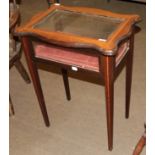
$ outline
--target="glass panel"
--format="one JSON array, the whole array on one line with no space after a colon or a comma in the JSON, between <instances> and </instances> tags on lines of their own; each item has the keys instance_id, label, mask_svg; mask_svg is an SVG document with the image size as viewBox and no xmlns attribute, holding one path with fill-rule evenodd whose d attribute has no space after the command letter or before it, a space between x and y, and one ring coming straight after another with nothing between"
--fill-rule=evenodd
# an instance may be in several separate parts
<instances>
[{"instance_id":1,"label":"glass panel","mask_svg":"<svg viewBox=\"0 0 155 155\"><path fill-rule=\"evenodd\" d=\"M98 39L102 39L106 40L111 33L119 26L122 21L122 19L113 18L99 15L84 14L84 13L75 12L64 10L54 10L54 11L38 23L33 27L35 28L42 29L47 31L64 32L62 33L74 34L82 37L86 37Z\"/></svg>"}]
</instances>

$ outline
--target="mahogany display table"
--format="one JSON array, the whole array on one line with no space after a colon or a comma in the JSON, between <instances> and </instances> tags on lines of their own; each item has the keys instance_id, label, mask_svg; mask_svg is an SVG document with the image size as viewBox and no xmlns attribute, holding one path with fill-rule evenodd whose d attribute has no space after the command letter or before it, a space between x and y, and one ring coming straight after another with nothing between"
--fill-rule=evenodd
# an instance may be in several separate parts
<instances>
[{"instance_id":1,"label":"mahogany display table","mask_svg":"<svg viewBox=\"0 0 155 155\"><path fill-rule=\"evenodd\" d=\"M36 62L46 63L58 66L61 68L63 76L67 99L70 100L70 93L68 81L67 70L83 71L86 75L88 71L98 75L105 84L106 108L107 118L108 146L109 150L112 150L113 146L113 119L114 97L114 80L116 76L116 72L120 64L125 60L126 64L126 118L129 117L130 94L131 88L132 66L133 48L134 44L135 24L140 21L140 17L137 15L130 15L118 14L107 11L92 8L76 7L67 7L56 3L47 10L34 16L28 23L16 30L16 33L21 39L28 65L36 93L46 126L49 126L49 121L39 78Z\"/></svg>"}]
</instances>

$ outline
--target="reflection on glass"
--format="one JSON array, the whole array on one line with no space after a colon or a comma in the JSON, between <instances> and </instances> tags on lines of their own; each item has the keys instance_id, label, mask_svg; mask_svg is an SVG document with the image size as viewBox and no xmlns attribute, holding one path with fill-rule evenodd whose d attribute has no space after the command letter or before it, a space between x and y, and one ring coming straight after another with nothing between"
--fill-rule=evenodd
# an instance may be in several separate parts
<instances>
[{"instance_id":1,"label":"reflection on glass","mask_svg":"<svg viewBox=\"0 0 155 155\"><path fill-rule=\"evenodd\" d=\"M98 15L94 15L81 13L64 10L57 10L59 9L55 10L42 20L33 27L35 28L42 29L47 31L51 31L67 33L77 35L82 37L86 37L98 39L102 39L106 40L111 33L119 26L122 21L122 19L111 18L109 17Z\"/></svg>"}]
</instances>

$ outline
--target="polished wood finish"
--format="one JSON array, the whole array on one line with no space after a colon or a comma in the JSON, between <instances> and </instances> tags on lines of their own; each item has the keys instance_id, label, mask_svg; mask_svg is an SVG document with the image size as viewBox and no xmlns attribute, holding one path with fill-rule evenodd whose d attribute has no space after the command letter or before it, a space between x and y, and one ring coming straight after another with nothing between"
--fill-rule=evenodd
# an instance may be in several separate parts
<instances>
[{"instance_id":1,"label":"polished wood finish","mask_svg":"<svg viewBox=\"0 0 155 155\"><path fill-rule=\"evenodd\" d=\"M16 30L16 34L21 35L19 36L27 35L28 33L32 36L36 35L43 38L44 39L55 44L61 45L69 47L88 48L93 48L105 55L116 55L118 43L124 38L130 35L132 25L140 21L140 17L137 15L128 15L112 13L113 12L97 9L91 8L77 7L73 7L58 5L52 5L47 11L40 13L32 18L28 23L21 27L20 27ZM75 12L85 13L95 15L107 16L113 18L118 18L123 20L123 21L117 29L117 30L113 32L113 34L109 36L106 42L98 39L95 39L86 37L82 37L75 35L71 34L69 35L62 32L47 31L39 29L35 29L33 26L38 22L45 17L50 13L56 9L63 10L67 10Z\"/></svg>"},{"instance_id":2,"label":"polished wood finish","mask_svg":"<svg viewBox=\"0 0 155 155\"><path fill-rule=\"evenodd\" d=\"M109 150L112 150L113 148L113 126L114 104L114 80L115 64L115 57L111 56L102 56L100 62L101 60L101 66L105 66L101 68L101 72L103 73L103 79L105 83L105 89L106 103L106 107L107 123L108 140L108 146Z\"/></svg>"},{"instance_id":3,"label":"polished wood finish","mask_svg":"<svg viewBox=\"0 0 155 155\"><path fill-rule=\"evenodd\" d=\"M67 100L70 100L71 98L69 85L68 78L68 74L66 69L61 69L61 70L63 77L64 87L65 85L66 96Z\"/></svg>"},{"instance_id":4,"label":"polished wood finish","mask_svg":"<svg viewBox=\"0 0 155 155\"><path fill-rule=\"evenodd\" d=\"M125 110L126 108L125 113L125 117L128 118L129 118L130 101L131 92L132 76L133 61L133 57L134 43L134 30L135 30L134 28L131 36L130 39L130 47L127 55L126 70L126 105Z\"/></svg>"},{"instance_id":5,"label":"polished wood finish","mask_svg":"<svg viewBox=\"0 0 155 155\"><path fill-rule=\"evenodd\" d=\"M129 107L131 88L132 64L134 37L135 32L134 31L135 24L141 19L138 15L125 15L117 14L107 11L97 9L76 7L68 7L59 5L53 5L46 11L38 14L31 19L25 26L19 27L16 31L16 35L20 36L23 45L24 51L36 93L46 126L49 126L49 121L46 108L42 90L38 73L36 63L39 62L46 63L58 66L61 68L67 98L69 101L71 97L70 94L67 70L71 70L72 65L64 63L64 64L59 61L53 61L47 58L37 57L34 45L31 43L37 40L39 44L43 45L47 44L52 46L51 50L56 50L59 46L64 47L67 52L71 49L76 49L72 52L78 52L77 49L80 49L83 53L97 56L99 61L99 65L98 72L91 70L91 72L101 77L101 79L105 85L106 107L107 124L108 140L108 149L111 150L113 149L113 130L114 108L114 80L116 77L116 72L118 68L125 60L126 64L126 116L128 119L129 113ZM60 9L65 10L76 11L82 13L88 13L94 15L108 16L114 18L122 18L124 21L108 38L106 42L100 41L101 40L85 37L81 37L71 34L70 35L63 33L59 32L47 31L33 28L33 26L55 9ZM126 49L119 59L117 62L119 55L119 49L124 42L127 44ZM78 70L86 72L90 70L82 67ZM87 51L84 50L87 49Z\"/></svg>"},{"instance_id":6,"label":"polished wood finish","mask_svg":"<svg viewBox=\"0 0 155 155\"><path fill-rule=\"evenodd\" d=\"M37 68L35 62L33 60L31 53L29 51L33 50L30 48L32 47L31 43L28 38L29 37L22 37L21 41L22 41L24 51L28 65L29 69L32 79L32 80L35 90L39 103L41 111L43 115L44 121L47 127L50 126L49 120L46 107L45 104L44 98L41 86L39 77Z\"/></svg>"}]
</instances>

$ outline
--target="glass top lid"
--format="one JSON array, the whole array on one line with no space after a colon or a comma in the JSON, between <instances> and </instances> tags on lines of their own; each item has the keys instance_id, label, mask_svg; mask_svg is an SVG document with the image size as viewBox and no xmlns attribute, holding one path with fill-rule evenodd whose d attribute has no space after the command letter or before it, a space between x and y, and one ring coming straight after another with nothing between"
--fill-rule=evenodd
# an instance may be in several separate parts
<instances>
[{"instance_id":1,"label":"glass top lid","mask_svg":"<svg viewBox=\"0 0 155 155\"><path fill-rule=\"evenodd\" d=\"M84 13L75 12L66 10L62 10L56 9L43 19L35 25L34 24L33 28L44 30L46 31L61 32L68 34L76 35L82 37L92 38L97 39L101 39L106 41L109 35L122 23L123 19L112 18L110 17L105 16L88 14Z\"/></svg>"}]
</instances>

